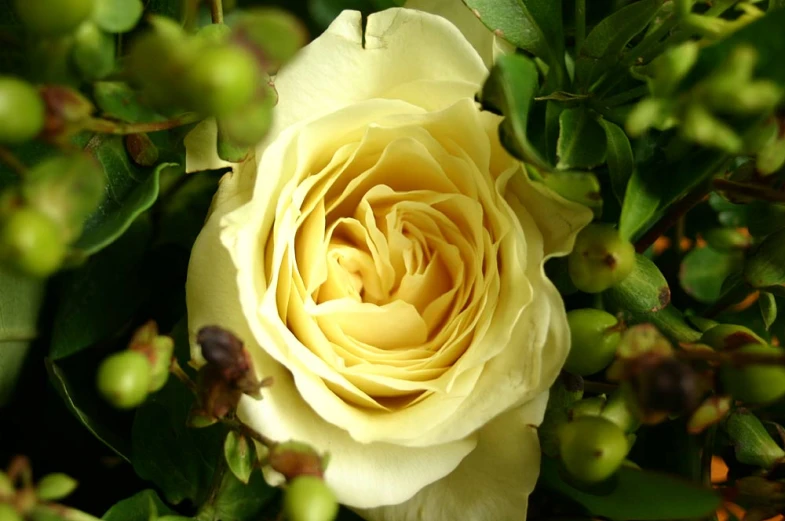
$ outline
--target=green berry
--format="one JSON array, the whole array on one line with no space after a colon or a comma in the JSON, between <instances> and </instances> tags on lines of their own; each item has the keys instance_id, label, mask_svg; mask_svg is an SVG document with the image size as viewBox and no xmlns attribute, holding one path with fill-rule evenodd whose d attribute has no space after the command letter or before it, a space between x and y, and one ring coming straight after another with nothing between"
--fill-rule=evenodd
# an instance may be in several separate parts
<instances>
[{"instance_id":1,"label":"green berry","mask_svg":"<svg viewBox=\"0 0 785 521\"><path fill-rule=\"evenodd\" d=\"M75 29L92 14L94 6L94 0L15 0L16 11L26 28L32 32L49 36L65 34Z\"/></svg>"},{"instance_id":2,"label":"green berry","mask_svg":"<svg viewBox=\"0 0 785 521\"><path fill-rule=\"evenodd\" d=\"M143 403L147 396L151 381L151 366L146 356L139 352L126 350L114 354L104 360L99 368L97 376L97 386L99 391L107 401L117 408L125 409L137 407Z\"/></svg>"},{"instance_id":3,"label":"green berry","mask_svg":"<svg viewBox=\"0 0 785 521\"><path fill-rule=\"evenodd\" d=\"M14 507L7 503L0 502L0 521L24 521L22 516L20 515Z\"/></svg>"},{"instance_id":4,"label":"green berry","mask_svg":"<svg viewBox=\"0 0 785 521\"><path fill-rule=\"evenodd\" d=\"M19 271L38 277L44 277L50 275L59 268L65 256L66 246L60 227L51 219L39 211L29 208L20 208L11 213L0 228L0 257L10 264Z\"/></svg>"},{"instance_id":5,"label":"green berry","mask_svg":"<svg viewBox=\"0 0 785 521\"><path fill-rule=\"evenodd\" d=\"M323 480L314 476L305 475L294 478L288 485L284 499L284 511L289 521L331 521L336 518L338 511L338 503L333 493Z\"/></svg>"},{"instance_id":6,"label":"green berry","mask_svg":"<svg viewBox=\"0 0 785 521\"><path fill-rule=\"evenodd\" d=\"M19 79L0 75L0 122L0 143L13 144L25 142L35 137L43 128L45 116L45 105L36 89L29 84Z\"/></svg>"},{"instance_id":7,"label":"green berry","mask_svg":"<svg viewBox=\"0 0 785 521\"><path fill-rule=\"evenodd\" d=\"M594 483L602 481L608 478L620 467L629 449L627 437L622 429L613 422L597 416L582 416L564 425L560 434L560 450L562 461L566 469L574 478L587 483Z\"/></svg>"},{"instance_id":8,"label":"green berry","mask_svg":"<svg viewBox=\"0 0 785 521\"><path fill-rule=\"evenodd\" d=\"M571 349L564 368L571 373L583 376L591 375L600 371L609 365L614 358L620 338L620 332L616 328L618 321L613 315L601 310L587 308L570 311L567 315L571 336Z\"/></svg>"},{"instance_id":9,"label":"green berry","mask_svg":"<svg viewBox=\"0 0 785 521\"><path fill-rule=\"evenodd\" d=\"M194 111L207 115L224 116L248 104L259 86L259 67L253 55L241 48L228 45L222 45L204 50L190 67L184 82L184 87L189 103Z\"/></svg>"},{"instance_id":10,"label":"green berry","mask_svg":"<svg viewBox=\"0 0 785 521\"><path fill-rule=\"evenodd\" d=\"M751 330L743 326L731 324L718 324L704 331L699 342L718 350L732 349L746 345L755 343L760 344L765 344L765 341Z\"/></svg>"},{"instance_id":11,"label":"green berry","mask_svg":"<svg viewBox=\"0 0 785 521\"><path fill-rule=\"evenodd\" d=\"M750 365L734 366L729 364L721 366L720 373L720 378L725 389L736 399L746 403L755 404L769 403L785 396L785 367L778 365ZM782 356L785 352L783 349L767 345L755 344L749 344L732 351L736 353L778 355Z\"/></svg>"},{"instance_id":12,"label":"green berry","mask_svg":"<svg viewBox=\"0 0 785 521\"><path fill-rule=\"evenodd\" d=\"M631 273L635 264L635 248L629 241L623 239L615 228L607 224L590 224L578 234L573 251L568 258L568 268L571 279L579 290L589 293L596 293L601 292L622 281Z\"/></svg>"}]
</instances>

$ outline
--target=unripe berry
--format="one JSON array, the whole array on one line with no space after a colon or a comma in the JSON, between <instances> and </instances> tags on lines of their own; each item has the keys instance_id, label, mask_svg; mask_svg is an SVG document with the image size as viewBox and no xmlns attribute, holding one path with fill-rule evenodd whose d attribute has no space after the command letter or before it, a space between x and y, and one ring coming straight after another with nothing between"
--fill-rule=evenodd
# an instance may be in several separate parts
<instances>
[{"instance_id":1,"label":"unripe berry","mask_svg":"<svg viewBox=\"0 0 785 521\"><path fill-rule=\"evenodd\" d=\"M601 310L588 308L570 311L567 316L571 337L571 349L564 368L571 373L586 376L599 372L610 364L614 357L620 338L620 331L616 328L618 321L613 315Z\"/></svg>"},{"instance_id":2,"label":"unripe berry","mask_svg":"<svg viewBox=\"0 0 785 521\"><path fill-rule=\"evenodd\" d=\"M62 35L73 30L92 14L94 6L94 0L15 0L16 11L26 28L32 32L48 36Z\"/></svg>"},{"instance_id":3,"label":"unripe berry","mask_svg":"<svg viewBox=\"0 0 785 521\"><path fill-rule=\"evenodd\" d=\"M627 437L622 429L613 422L597 416L582 416L563 426L560 435L560 450L562 462L567 470L574 478L587 483L594 483L602 481L610 477L621 465L629 449Z\"/></svg>"},{"instance_id":4,"label":"unripe berry","mask_svg":"<svg viewBox=\"0 0 785 521\"><path fill-rule=\"evenodd\" d=\"M289 521L331 521L336 518L338 511L338 504L334 494L323 480L314 476L305 475L297 477L290 482L284 495L284 511Z\"/></svg>"},{"instance_id":5,"label":"unripe berry","mask_svg":"<svg viewBox=\"0 0 785 521\"><path fill-rule=\"evenodd\" d=\"M0 521L24 521L23 517L21 516L13 506L7 503L0 503Z\"/></svg>"},{"instance_id":6,"label":"unripe berry","mask_svg":"<svg viewBox=\"0 0 785 521\"><path fill-rule=\"evenodd\" d=\"M589 293L597 293L603 291L625 279L631 272L635 264L635 250L633 245L621 237L616 229L610 225L597 223L589 225L578 234L573 251L568 258L568 267L571 279L579 290Z\"/></svg>"},{"instance_id":7,"label":"unripe berry","mask_svg":"<svg viewBox=\"0 0 785 521\"><path fill-rule=\"evenodd\" d=\"M51 219L42 213L30 208L21 208L12 212L0 227L0 259L10 263L16 270L38 277L44 277L50 275L60 267L66 252L66 245L60 227Z\"/></svg>"},{"instance_id":8,"label":"unripe berry","mask_svg":"<svg viewBox=\"0 0 785 521\"><path fill-rule=\"evenodd\" d=\"M749 344L765 344L766 342L751 330L743 326L732 324L718 324L704 331L699 342L718 350L733 349Z\"/></svg>"},{"instance_id":9,"label":"unripe berry","mask_svg":"<svg viewBox=\"0 0 785 521\"><path fill-rule=\"evenodd\" d=\"M183 84L187 99L191 109L202 114L221 117L239 109L249 103L259 85L260 78L259 67L253 55L241 48L228 45L222 45L205 49L190 67Z\"/></svg>"},{"instance_id":10,"label":"unripe berry","mask_svg":"<svg viewBox=\"0 0 785 521\"><path fill-rule=\"evenodd\" d=\"M43 128L45 117L45 106L41 97L35 88L20 79L0 75L0 122L0 143L14 144L28 141L40 133Z\"/></svg>"},{"instance_id":11,"label":"unripe berry","mask_svg":"<svg viewBox=\"0 0 785 521\"><path fill-rule=\"evenodd\" d=\"M720 378L725 389L736 399L746 403L755 404L772 402L785 396L785 367L778 365L746 364L739 367L731 365L723 365L720 370ZM785 355L785 350L771 346L758 344L749 344L735 349L734 353L773 355Z\"/></svg>"},{"instance_id":12,"label":"unripe berry","mask_svg":"<svg viewBox=\"0 0 785 521\"><path fill-rule=\"evenodd\" d=\"M151 381L151 367L146 355L136 351L126 350L114 354L105 359L100 365L97 376L97 386L99 391L106 400L115 407L122 409L134 408L142 404L147 396Z\"/></svg>"}]
</instances>

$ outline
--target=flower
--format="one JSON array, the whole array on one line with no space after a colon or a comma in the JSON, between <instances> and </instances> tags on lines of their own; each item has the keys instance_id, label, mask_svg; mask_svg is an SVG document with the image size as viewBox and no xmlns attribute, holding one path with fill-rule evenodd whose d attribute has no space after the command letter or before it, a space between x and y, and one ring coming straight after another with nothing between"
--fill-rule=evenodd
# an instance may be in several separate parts
<instances>
[{"instance_id":1,"label":"flower","mask_svg":"<svg viewBox=\"0 0 785 521\"><path fill-rule=\"evenodd\" d=\"M214 324L231 330L246 342L259 376L275 378L261 401L242 400L238 412L245 422L274 440L299 440L331 455L325 478L340 500L368 519L390 521L438 520L496 521L525 518L528 497L538 477L540 452L535 428L543 419L548 390L569 352L569 333L562 298L543 272L544 260L570 252L577 232L591 220L591 212L529 180L519 163L502 148L496 135L500 117L480 110L474 99L499 48L490 32L476 32L470 41L447 18L411 9L392 9L369 16L365 25L359 12L346 11L274 79L279 96L273 129L254 154L223 177L205 225L194 246L187 281L189 328L192 338L202 326ZM189 171L226 166L215 153L215 123L205 122L186 139Z\"/></svg>"}]
</instances>

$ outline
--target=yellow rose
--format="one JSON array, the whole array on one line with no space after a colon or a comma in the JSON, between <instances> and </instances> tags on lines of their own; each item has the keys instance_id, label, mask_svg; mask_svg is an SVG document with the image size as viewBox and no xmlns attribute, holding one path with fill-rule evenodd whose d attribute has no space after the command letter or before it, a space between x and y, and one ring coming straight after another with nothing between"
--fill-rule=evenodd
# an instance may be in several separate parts
<instances>
[{"instance_id":1,"label":"yellow rose","mask_svg":"<svg viewBox=\"0 0 785 521\"><path fill-rule=\"evenodd\" d=\"M525 519L528 497L537 479L540 454L536 429L542 420L549 390L569 351L569 333L562 299L543 271L544 260L570 251L576 233L591 219L591 212L530 181L516 160L506 153L497 139L499 117L480 110L473 97L484 81L497 44L486 30L467 37L446 18L411 9L392 9L368 17L364 30L360 13L346 11L274 79L280 97L273 130L254 155L223 178L208 219L194 247L186 286L191 337L206 324L229 328L245 341L260 376L275 378L260 402L244 398L238 410L243 420L273 440L298 439L332 455L325 479L341 501L372 521L498 521ZM204 123L187 138L189 171L223 165L214 152L215 124Z\"/></svg>"}]
</instances>

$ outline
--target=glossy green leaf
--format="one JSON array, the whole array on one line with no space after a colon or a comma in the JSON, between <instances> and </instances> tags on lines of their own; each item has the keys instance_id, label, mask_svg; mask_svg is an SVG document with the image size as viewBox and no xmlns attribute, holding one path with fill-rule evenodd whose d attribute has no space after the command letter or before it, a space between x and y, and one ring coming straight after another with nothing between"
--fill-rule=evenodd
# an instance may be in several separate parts
<instances>
[{"instance_id":1,"label":"glossy green leaf","mask_svg":"<svg viewBox=\"0 0 785 521\"><path fill-rule=\"evenodd\" d=\"M186 428L187 417L194 400L193 394L175 379L170 379L161 391L152 395L136 412L132 430L133 467L139 476L154 483L163 493L168 502L175 504L187 499L198 504L205 499L217 463L222 455L222 446L226 430L220 425L199 429Z\"/></svg>"},{"instance_id":2,"label":"glossy green leaf","mask_svg":"<svg viewBox=\"0 0 785 521\"><path fill-rule=\"evenodd\" d=\"M224 455L226 462L234 476L243 483L247 484L250 478L256 459L255 445L252 440L234 431L229 431L225 439L224 446Z\"/></svg>"},{"instance_id":3,"label":"glossy green leaf","mask_svg":"<svg viewBox=\"0 0 785 521\"><path fill-rule=\"evenodd\" d=\"M265 507L277 494L276 489L267 485L260 471L255 471L251 476L248 484L241 483L230 471L225 473L218 490L209 503L203 506L196 519L200 521L257 521L262 518L265 511Z\"/></svg>"},{"instance_id":4,"label":"glossy green leaf","mask_svg":"<svg viewBox=\"0 0 785 521\"><path fill-rule=\"evenodd\" d=\"M723 424L724 429L733 444L736 458L739 462L768 469L781 462L785 461L785 451L775 442L759 419L750 411L743 409L737 409L729 415Z\"/></svg>"},{"instance_id":5,"label":"glossy green leaf","mask_svg":"<svg viewBox=\"0 0 785 521\"><path fill-rule=\"evenodd\" d=\"M105 521L153 521L162 516L167 516L174 513L160 498L155 490L149 489L138 493L113 505L102 517Z\"/></svg>"},{"instance_id":6,"label":"glossy green leaf","mask_svg":"<svg viewBox=\"0 0 785 521\"><path fill-rule=\"evenodd\" d=\"M679 274L679 280L682 287L686 292L698 301L709 304L715 302L721 295L723 282L732 273L736 272L741 268L743 260L743 253L736 251L718 251L708 246L694 249L687 254L682 262Z\"/></svg>"},{"instance_id":7,"label":"glossy green leaf","mask_svg":"<svg viewBox=\"0 0 785 521\"><path fill-rule=\"evenodd\" d=\"M656 521L700 518L712 513L721 504L721 497L716 491L680 478L658 473L642 471L627 467L621 467L611 487L594 493L576 488L562 479L558 461L548 457L542 459L540 480L543 485L569 498L583 506L591 515L606 517L615 521L635 520L640 521Z\"/></svg>"},{"instance_id":8,"label":"glossy green leaf","mask_svg":"<svg viewBox=\"0 0 785 521\"><path fill-rule=\"evenodd\" d=\"M120 33L129 31L138 23L142 15L144 7L141 0L96 0L95 11L94 9L93 19L100 28L111 33Z\"/></svg>"},{"instance_id":9,"label":"glossy green leaf","mask_svg":"<svg viewBox=\"0 0 785 521\"><path fill-rule=\"evenodd\" d=\"M602 128L586 108L575 108L562 111L559 118L560 130L557 146L558 163L556 168L563 169L590 169L604 162L606 155L606 139Z\"/></svg>"},{"instance_id":10,"label":"glossy green leaf","mask_svg":"<svg viewBox=\"0 0 785 521\"><path fill-rule=\"evenodd\" d=\"M0 406L4 405L12 394L31 342L38 336L38 316L44 299L45 281L6 271L0 267Z\"/></svg>"},{"instance_id":11,"label":"glossy green leaf","mask_svg":"<svg viewBox=\"0 0 785 521\"><path fill-rule=\"evenodd\" d=\"M151 122L162 121L166 118L145 105L140 100L137 92L131 88L126 83L115 81L103 81L94 83L93 92L95 101L103 116L127 122Z\"/></svg>"},{"instance_id":12,"label":"glossy green leaf","mask_svg":"<svg viewBox=\"0 0 785 521\"><path fill-rule=\"evenodd\" d=\"M621 8L597 24L586 37L575 64L576 82L582 90L588 89L603 74L611 67L617 63L630 40L645 29L663 4L665 0L640 0Z\"/></svg>"},{"instance_id":13,"label":"glossy green leaf","mask_svg":"<svg viewBox=\"0 0 785 521\"><path fill-rule=\"evenodd\" d=\"M134 223L120 239L102 252L89 258L83 266L64 275L60 288L61 297L58 302L53 323L50 356L53 360L65 358L117 333L134 315L151 289L141 274L141 262L152 235L152 228L148 219L142 218Z\"/></svg>"},{"instance_id":14,"label":"glossy green leaf","mask_svg":"<svg viewBox=\"0 0 785 521\"><path fill-rule=\"evenodd\" d=\"M527 125L532 104L538 88L538 75L536 67L532 60L522 55L503 55L498 58L479 96L480 102L487 109L505 116L499 128L501 141L507 150L513 155L543 170L550 170L549 166L527 137Z\"/></svg>"},{"instance_id":15,"label":"glossy green leaf","mask_svg":"<svg viewBox=\"0 0 785 521\"><path fill-rule=\"evenodd\" d=\"M777 310L777 304L774 295L768 292L762 291L760 294L758 301L759 306L766 330L768 330L776 320L778 311Z\"/></svg>"},{"instance_id":16,"label":"glossy green leaf","mask_svg":"<svg viewBox=\"0 0 785 521\"><path fill-rule=\"evenodd\" d=\"M93 254L110 244L125 232L136 217L153 205L157 198L159 189L159 173L165 168L176 165L169 163L163 163L154 168L143 168L136 165L129 159L121 136L94 135L84 148L96 157L103 167L108 177L107 195L105 199L87 221L82 236L76 241L75 246L87 255Z\"/></svg>"},{"instance_id":17,"label":"glossy green leaf","mask_svg":"<svg viewBox=\"0 0 785 521\"><path fill-rule=\"evenodd\" d=\"M633 152L628 137L622 128L614 123L601 118L600 122L605 132L607 153L606 156L612 189L614 194L619 201L623 202L624 195L635 168Z\"/></svg>"},{"instance_id":18,"label":"glossy green leaf","mask_svg":"<svg viewBox=\"0 0 785 521\"><path fill-rule=\"evenodd\" d=\"M80 26L75 35L72 57L74 63L83 77L88 80L101 79L111 73L114 67L115 55L116 50L114 37L103 32L95 24L85 23Z\"/></svg>"}]
</instances>

